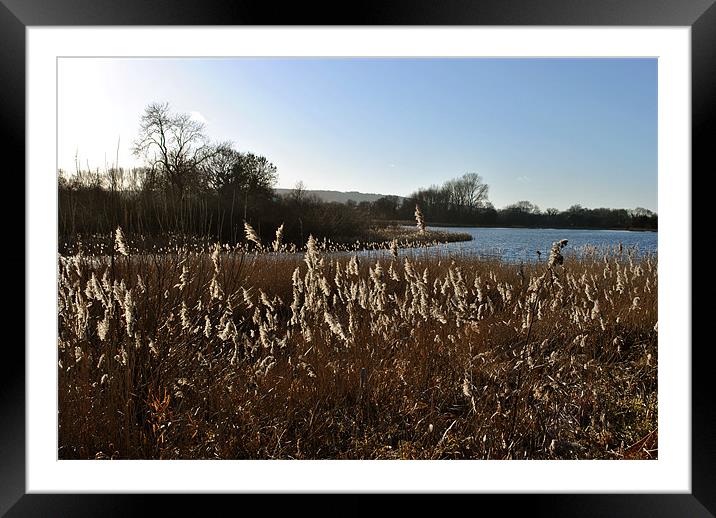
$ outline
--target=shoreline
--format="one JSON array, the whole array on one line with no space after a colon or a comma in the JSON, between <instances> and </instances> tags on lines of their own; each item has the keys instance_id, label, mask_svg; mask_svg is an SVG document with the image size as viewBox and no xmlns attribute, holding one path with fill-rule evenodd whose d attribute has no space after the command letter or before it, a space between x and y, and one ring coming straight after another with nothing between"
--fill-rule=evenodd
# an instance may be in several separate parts
<instances>
[{"instance_id":1,"label":"shoreline","mask_svg":"<svg viewBox=\"0 0 716 518\"><path fill-rule=\"evenodd\" d=\"M483 228L506 229L522 229L545 230L582 230L605 231L649 232L658 232L658 229L642 228L596 227L585 227L581 226L577 227L541 226L512 226L456 223L445 223L438 222L427 224L428 228ZM408 220L384 220L373 222L373 225L398 226L415 226L414 221Z\"/></svg>"}]
</instances>

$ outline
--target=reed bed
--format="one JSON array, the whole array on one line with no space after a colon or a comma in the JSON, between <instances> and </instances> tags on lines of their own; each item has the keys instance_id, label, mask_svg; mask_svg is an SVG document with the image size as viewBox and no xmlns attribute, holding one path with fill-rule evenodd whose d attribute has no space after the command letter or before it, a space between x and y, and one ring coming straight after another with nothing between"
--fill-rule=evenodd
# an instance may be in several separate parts
<instances>
[{"instance_id":1,"label":"reed bed","mask_svg":"<svg viewBox=\"0 0 716 518\"><path fill-rule=\"evenodd\" d=\"M325 238L315 241L320 251L329 253L379 250L385 250L387 245L394 241L399 248L425 248L453 242L472 241L472 236L467 233L430 229L420 232L410 227L396 225L370 228L364 239L349 240ZM161 236L153 236L135 235L126 237L128 245L137 252L162 253L190 252L211 254L217 240L209 236L186 235L177 233L168 233ZM59 252L65 256L78 254L107 256L114 247L113 240L102 234L86 234L64 238L59 245ZM270 251L286 253L301 253L306 251L306 245L300 246L295 243L283 242L281 234L271 244L258 246L253 238L234 243L227 249L224 244L226 251L249 253L259 251ZM254 239L259 237L252 228Z\"/></svg>"},{"instance_id":2,"label":"reed bed","mask_svg":"<svg viewBox=\"0 0 716 518\"><path fill-rule=\"evenodd\" d=\"M59 458L70 459L648 459L657 457L657 258L617 249L589 249L570 256L567 242L555 242L548 259L530 264L512 264L457 254L419 255L395 242L384 244L385 255L363 258L347 249L336 255L330 245L310 239L301 253L284 253L281 242L264 245L247 230L246 245L176 246L140 252L118 231L104 261L78 247L73 254L58 256L58 360Z\"/></svg>"}]
</instances>

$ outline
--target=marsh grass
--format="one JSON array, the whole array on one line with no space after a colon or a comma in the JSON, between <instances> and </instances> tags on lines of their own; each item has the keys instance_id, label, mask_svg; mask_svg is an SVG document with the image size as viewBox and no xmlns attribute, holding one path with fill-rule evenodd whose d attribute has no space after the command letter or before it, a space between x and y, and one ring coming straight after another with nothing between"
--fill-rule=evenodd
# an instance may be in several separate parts
<instances>
[{"instance_id":1,"label":"marsh grass","mask_svg":"<svg viewBox=\"0 0 716 518\"><path fill-rule=\"evenodd\" d=\"M576 257L565 252L562 261L517 265L456 254L423 256L386 244L387 255L371 259L350 253L330 254L331 246L311 239L301 254L285 254L241 246L176 246L133 253L131 241L110 265L89 254L61 255L58 260L58 382L60 458L203 459L647 459L657 457L657 258L593 249Z\"/></svg>"}]
</instances>

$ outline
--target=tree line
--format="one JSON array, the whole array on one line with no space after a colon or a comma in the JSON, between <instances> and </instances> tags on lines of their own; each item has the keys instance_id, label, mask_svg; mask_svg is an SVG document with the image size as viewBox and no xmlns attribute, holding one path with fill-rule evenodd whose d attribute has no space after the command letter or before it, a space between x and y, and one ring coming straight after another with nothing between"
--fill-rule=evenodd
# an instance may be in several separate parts
<instances>
[{"instance_id":1,"label":"tree line","mask_svg":"<svg viewBox=\"0 0 716 518\"><path fill-rule=\"evenodd\" d=\"M640 207L634 209L588 208L576 204L563 211L552 208L542 210L532 202L520 201L498 210L487 200L477 206L465 206L453 205L448 194L437 188L431 188L418 191L403 199L397 196L385 196L375 201L371 206L372 217L377 220L404 221L411 219L416 205L420 206L430 225L453 225L507 227L562 228L580 228L658 230L658 215L651 210Z\"/></svg>"},{"instance_id":2,"label":"tree line","mask_svg":"<svg viewBox=\"0 0 716 518\"><path fill-rule=\"evenodd\" d=\"M62 240L71 240L79 236L110 233L119 225L126 233L157 238L171 234L177 236L205 236L225 242L236 242L243 239L244 222L251 224L263 238L269 239L280 225L284 224L284 238L287 242L304 243L310 233L317 237L353 239L365 235L369 225L368 215L359 208L337 203L323 203L300 186L284 196L277 196L273 188L277 180L277 167L265 157L249 152L239 152L228 142L213 142L207 136L204 125L185 114L172 112L167 103L148 105L140 119L139 134L133 144L132 152L145 163L140 167L128 169L117 167L91 171L77 166L73 174L60 170L58 176L59 198L59 235Z\"/></svg>"},{"instance_id":3,"label":"tree line","mask_svg":"<svg viewBox=\"0 0 716 518\"><path fill-rule=\"evenodd\" d=\"M309 235L340 241L351 241L366 237L371 226L394 220L413 221L416 205L421 208L428 225L445 224L500 226L541 226L603 228L657 228L657 215L645 209L587 209L575 204L564 212L549 208L542 212L534 203L522 201L501 209L495 209L488 199L488 187L478 174L468 173L440 185L418 190L406 198L385 196L373 202L324 202L308 193L300 182L287 195L279 196L273 191L278 177L276 166L263 156L236 150L230 142L213 142L207 136L204 125L185 114L172 112L167 102L148 105L140 118L139 132L131 151L144 162L141 167L126 169L117 166L100 170L81 169L77 163L74 173L59 170L59 235L62 240L71 240L83 235L109 234L119 225L128 233L156 238L169 235L210 237L227 243L242 240L244 222L251 224L263 239L271 239L277 227L284 224L284 241L303 244Z\"/></svg>"}]
</instances>

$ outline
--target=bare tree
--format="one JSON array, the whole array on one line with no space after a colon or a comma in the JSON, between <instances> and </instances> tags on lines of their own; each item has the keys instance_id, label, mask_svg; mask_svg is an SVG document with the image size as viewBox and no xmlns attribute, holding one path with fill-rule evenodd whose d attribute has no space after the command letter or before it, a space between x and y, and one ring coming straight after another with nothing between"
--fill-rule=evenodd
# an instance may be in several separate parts
<instances>
[{"instance_id":1,"label":"bare tree","mask_svg":"<svg viewBox=\"0 0 716 518\"><path fill-rule=\"evenodd\" d=\"M641 207L636 207L636 208L630 211L632 217L650 217L655 215L656 214L652 211L648 209Z\"/></svg>"},{"instance_id":2,"label":"bare tree","mask_svg":"<svg viewBox=\"0 0 716 518\"><path fill-rule=\"evenodd\" d=\"M299 204L304 200L306 192L306 187L303 181L299 180L294 186L294 188L288 193L288 197L296 203Z\"/></svg>"},{"instance_id":3,"label":"bare tree","mask_svg":"<svg viewBox=\"0 0 716 518\"><path fill-rule=\"evenodd\" d=\"M204 132L204 124L192 119L189 114L172 113L168 103L154 103L147 106L141 118L139 135L134 143L133 152L136 156L143 156L147 161L150 168L157 170L165 183L183 196L185 189L202 186L202 165L226 147L227 144L213 145Z\"/></svg>"},{"instance_id":4,"label":"bare tree","mask_svg":"<svg viewBox=\"0 0 716 518\"><path fill-rule=\"evenodd\" d=\"M463 182L458 178L446 181L441 189L447 194L449 201L449 205L452 210L459 213L463 211L466 206L466 194Z\"/></svg>"},{"instance_id":5,"label":"bare tree","mask_svg":"<svg viewBox=\"0 0 716 518\"><path fill-rule=\"evenodd\" d=\"M477 173L466 173L460 178L460 182L464 191L464 197L467 207L472 210L485 207L488 200L488 186Z\"/></svg>"},{"instance_id":6,"label":"bare tree","mask_svg":"<svg viewBox=\"0 0 716 518\"><path fill-rule=\"evenodd\" d=\"M513 211L522 212L528 214L539 214L540 210L538 206L531 202L524 200L516 202L515 204L507 206L505 210L509 210Z\"/></svg>"}]
</instances>

